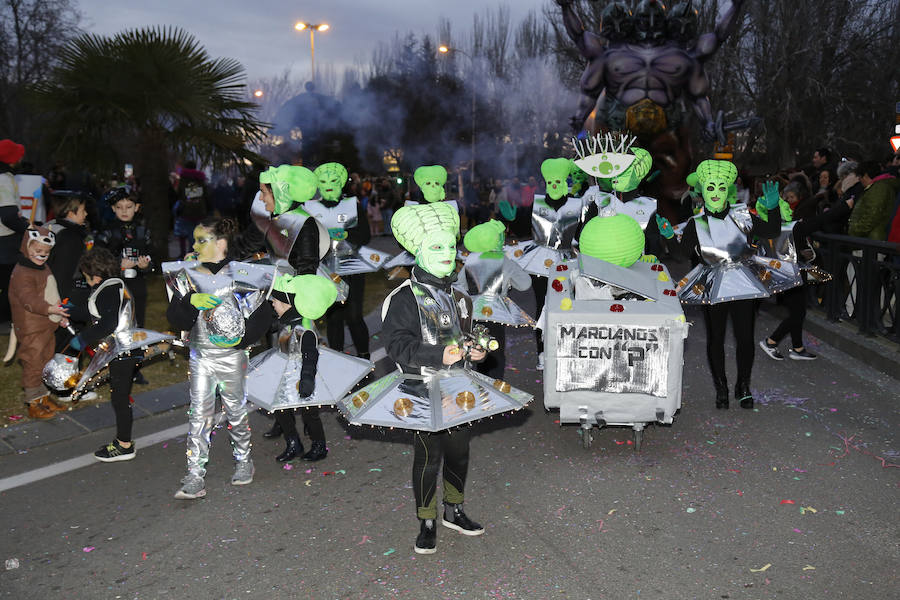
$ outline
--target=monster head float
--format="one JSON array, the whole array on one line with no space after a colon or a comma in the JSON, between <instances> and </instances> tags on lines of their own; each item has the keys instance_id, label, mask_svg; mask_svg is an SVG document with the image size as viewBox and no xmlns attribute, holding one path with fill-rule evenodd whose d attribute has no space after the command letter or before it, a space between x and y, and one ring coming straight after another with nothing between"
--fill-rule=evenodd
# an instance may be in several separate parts
<instances>
[{"instance_id":1,"label":"monster head float","mask_svg":"<svg viewBox=\"0 0 900 600\"><path fill-rule=\"evenodd\" d=\"M467 249L471 252L477 252L484 253L501 251L505 240L505 227L503 223L493 219L485 223L476 226L470 229L466 234L464 238L464 243Z\"/></svg>"},{"instance_id":2,"label":"monster head float","mask_svg":"<svg viewBox=\"0 0 900 600\"><path fill-rule=\"evenodd\" d=\"M319 166L313 171L317 179L318 189L322 199L328 201L336 201L340 199L341 192L348 179L348 173L346 168L339 163L333 162L329 162Z\"/></svg>"},{"instance_id":3,"label":"monster head float","mask_svg":"<svg viewBox=\"0 0 900 600\"><path fill-rule=\"evenodd\" d=\"M554 200L558 200L569 193L569 188L567 180L570 168L570 160L565 158L551 158L543 161L541 165L541 172L545 181L546 187L546 195Z\"/></svg>"},{"instance_id":4,"label":"monster head float","mask_svg":"<svg viewBox=\"0 0 900 600\"><path fill-rule=\"evenodd\" d=\"M726 206L729 186L735 182L737 177L737 170L734 164L728 161L716 160L706 160L701 162L696 171L698 183L707 212L720 213Z\"/></svg>"},{"instance_id":5,"label":"monster head float","mask_svg":"<svg viewBox=\"0 0 900 600\"><path fill-rule=\"evenodd\" d=\"M634 24L631 11L624 2L611 2L604 7L601 14L602 32L603 36L612 42L621 42L626 40L632 38L634 31Z\"/></svg>"},{"instance_id":6,"label":"monster head float","mask_svg":"<svg viewBox=\"0 0 900 600\"><path fill-rule=\"evenodd\" d=\"M662 40L666 34L666 13L664 4L657 0L641 0L634 11L635 37L638 41L645 42L652 42Z\"/></svg>"},{"instance_id":7,"label":"monster head float","mask_svg":"<svg viewBox=\"0 0 900 600\"><path fill-rule=\"evenodd\" d=\"M610 216L598 216L591 219L583 227L579 241L579 249L581 253L623 267L629 267L637 261L642 255L645 243L644 233L639 223L629 216L624 214L617 214Z\"/></svg>"},{"instance_id":8,"label":"monster head float","mask_svg":"<svg viewBox=\"0 0 900 600\"><path fill-rule=\"evenodd\" d=\"M676 3L668 12L666 16L666 21L667 37L681 43L689 42L696 39L698 31L698 11L694 9L691 0Z\"/></svg>"},{"instance_id":9,"label":"monster head float","mask_svg":"<svg viewBox=\"0 0 900 600\"><path fill-rule=\"evenodd\" d=\"M636 156L631 165L622 173L611 180L611 186L613 190L620 192L629 192L637 188L640 183L647 175L650 171L652 164L652 158L649 152L641 148L636 147L632 147L631 152Z\"/></svg>"},{"instance_id":10,"label":"monster head float","mask_svg":"<svg viewBox=\"0 0 900 600\"><path fill-rule=\"evenodd\" d=\"M430 203L442 201L445 197L445 193L444 186L447 180L447 172L445 168L439 165L423 166L416 169L414 173L414 179L416 183L421 189L426 201Z\"/></svg>"},{"instance_id":11,"label":"monster head float","mask_svg":"<svg viewBox=\"0 0 900 600\"><path fill-rule=\"evenodd\" d=\"M441 278L449 276L455 270L456 248L456 240L459 230L459 216L456 210L447 203L438 202L431 204L405 206L396 211L392 219L391 228L397 242L416 257L416 264L435 277Z\"/></svg>"},{"instance_id":12,"label":"monster head float","mask_svg":"<svg viewBox=\"0 0 900 600\"><path fill-rule=\"evenodd\" d=\"M270 185L273 194L275 203L274 214L278 215L288 211L295 202L301 203L310 200L315 194L318 182L315 174L306 167L289 165L283 165L276 167L271 167L260 174L260 183Z\"/></svg>"},{"instance_id":13,"label":"monster head float","mask_svg":"<svg viewBox=\"0 0 900 600\"><path fill-rule=\"evenodd\" d=\"M323 316L329 307L337 300L337 289L333 281L325 277L310 274L296 276L288 275L282 275L276 278L273 284L272 297L288 304L292 304L300 315L306 319L317 319Z\"/></svg>"}]
</instances>

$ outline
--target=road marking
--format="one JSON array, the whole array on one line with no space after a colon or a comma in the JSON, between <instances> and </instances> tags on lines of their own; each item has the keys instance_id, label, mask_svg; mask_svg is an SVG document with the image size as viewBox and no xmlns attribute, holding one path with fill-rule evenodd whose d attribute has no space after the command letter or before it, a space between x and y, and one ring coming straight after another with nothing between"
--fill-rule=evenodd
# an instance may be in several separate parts
<instances>
[{"instance_id":1,"label":"road marking","mask_svg":"<svg viewBox=\"0 0 900 600\"><path fill-rule=\"evenodd\" d=\"M2 492L75 470L84 467L95 464L100 464L91 453L69 459L17 475L0 479L0 492ZM134 441L140 449L146 448L181 435L186 435L188 431L188 426L186 423L138 438Z\"/></svg>"}]
</instances>

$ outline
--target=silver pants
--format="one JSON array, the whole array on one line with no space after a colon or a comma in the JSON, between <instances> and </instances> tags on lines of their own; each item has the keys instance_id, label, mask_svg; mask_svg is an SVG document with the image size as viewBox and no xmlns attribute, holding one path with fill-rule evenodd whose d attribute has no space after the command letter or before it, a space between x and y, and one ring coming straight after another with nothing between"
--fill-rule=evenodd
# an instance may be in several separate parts
<instances>
[{"instance_id":1,"label":"silver pants","mask_svg":"<svg viewBox=\"0 0 900 600\"><path fill-rule=\"evenodd\" d=\"M246 350L219 348L197 348L191 347L189 360L190 386L189 432L187 442L187 467L190 474L205 477L208 458L211 433L215 424L215 410L216 390L218 389L228 423L234 458L238 461L248 460L250 456L250 431L245 389L245 382L248 365L248 354Z\"/></svg>"}]
</instances>

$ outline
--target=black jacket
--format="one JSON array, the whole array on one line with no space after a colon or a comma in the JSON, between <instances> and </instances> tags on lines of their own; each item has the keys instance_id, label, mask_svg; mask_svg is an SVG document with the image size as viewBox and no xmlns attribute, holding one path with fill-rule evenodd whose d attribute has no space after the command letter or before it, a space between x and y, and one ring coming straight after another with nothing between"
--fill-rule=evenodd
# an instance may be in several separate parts
<instances>
[{"instance_id":1,"label":"black jacket","mask_svg":"<svg viewBox=\"0 0 900 600\"><path fill-rule=\"evenodd\" d=\"M310 217L303 225L288 258L288 262L298 275L305 274L315 274L319 263L319 231L314 218ZM265 249L265 239L262 233L256 225L251 223L229 246L230 250L235 256L245 258ZM295 204L291 209L292 210L302 205Z\"/></svg>"},{"instance_id":2,"label":"black jacket","mask_svg":"<svg viewBox=\"0 0 900 600\"><path fill-rule=\"evenodd\" d=\"M56 232L56 242L51 252L48 263L56 280L61 298L69 297L76 282L84 280L78 269L79 262L86 248L86 240L88 236L88 230L86 226L77 224L65 219L56 222L63 228Z\"/></svg>"},{"instance_id":3,"label":"black jacket","mask_svg":"<svg viewBox=\"0 0 900 600\"><path fill-rule=\"evenodd\" d=\"M386 354L407 373L418 373L421 367L442 368L444 347L425 344L422 339L418 304L409 285L405 286L392 296L388 310L385 316L381 336L385 341ZM451 285L456 279L456 272L445 278L437 278L415 265L412 272L412 280L437 287L451 294Z\"/></svg>"},{"instance_id":4,"label":"black jacket","mask_svg":"<svg viewBox=\"0 0 900 600\"><path fill-rule=\"evenodd\" d=\"M98 232L95 238L95 243L108 249L116 257L127 257L135 262L139 256L150 256L153 250L152 240L150 231L143 219L126 222L116 219L113 223ZM152 269L152 265L146 269L137 269L140 276Z\"/></svg>"},{"instance_id":5,"label":"black jacket","mask_svg":"<svg viewBox=\"0 0 900 600\"><path fill-rule=\"evenodd\" d=\"M272 321L273 312L269 303L264 301L245 321L245 333L240 343L233 348L240 349L246 349L263 337L268 331ZM184 296L174 295L167 309L166 315L173 328L184 331L191 331L201 311L193 306L190 301L193 291ZM226 257L223 261L216 263L202 263L211 273L215 274L232 261L231 257Z\"/></svg>"},{"instance_id":6,"label":"black jacket","mask_svg":"<svg viewBox=\"0 0 900 600\"><path fill-rule=\"evenodd\" d=\"M679 259L689 258L693 266L699 262L699 241L696 230L696 220L691 218L684 230L680 242L675 238L669 239L669 248ZM750 212L753 225L749 235L764 239L777 238L781 231L781 225L780 212L776 209L771 212L779 217L765 221ZM725 219L731 207L726 207L723 211L716 213L709 213L698 218L714 218Z\"/></svg>"},{"instance_id":7,"label":"black jacket","mask_svg":"<svg viewBox=\"0 0 900 600\"><path fill-rule=\"evenodd\" d=\"M96 322L79 332L78 337L82 342L83 346L94 346L105 337L113 333L118 322L121 308L121 301L120 292L123 286L109 285L99 292L95 300L95 304L100 317Z\"/></svg>"}]
</instances>

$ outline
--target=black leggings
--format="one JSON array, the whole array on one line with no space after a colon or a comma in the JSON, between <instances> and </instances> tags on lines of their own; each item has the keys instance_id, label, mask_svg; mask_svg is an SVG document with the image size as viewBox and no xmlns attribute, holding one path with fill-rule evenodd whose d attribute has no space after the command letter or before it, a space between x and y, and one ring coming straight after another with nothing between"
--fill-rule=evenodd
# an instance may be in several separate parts
<instances>
[{"instance_id":1,"label":"black leggings","mask_svg":"<svg viewBox=\"0 0 900 600\"><path fill-rule=\"evenodd\" d=\"M484 361L476 365L476 371L495 379L503 379L505 371L505 354L506 338L505 334L506 330L505 326L498 323L484 322L493 337L498 341L499 345L498 350L488 353Z\"/></svg>"},{"instance_id":2,"label":"black leggings","mask_svg":"<svg viewBox=\"0 0 900 600\"><path fill-rule=\"evenodd\" d=\"M138 327L143 328L145 325L145 318L147 302L147 283L144 277L136 277L125 280L126 286L133 298L134 302L134 311L135 321Z\"/></svg>"},{"instance_id":3,"label":"black leggings","mask_svg":"<svg viewBox=\"0 0 900 600\"><path fill-rule=\"evenodd\" d=\"M109 368L109 375L111 403L116 419L117 439L122 442L131 442L133 419L130 397L134 372L141 358L126 356L111 361Z\"/></svg>"},{"instance_id":4,"label":"black leggings","mask_svg":"<svg viewBox=\"0 0 900 600\"><path fill-rule=\"evenodd\" d=\"M300 412L301 416L306 432L312 441L325 441L324 429L318 407L308 407L300 409L291 409L279 410L275 412L275 419L281 427L285 438L298 435L296 427L295 410Z\"/></svg>"},{"instance_id":5,"label":"black leggings","mask_svg":"<svg viewBox=\"0 0 900 600\"><path fill-rule=\"evenodd\" d=\"M536 307L535 316L535 320L539 319L542 310L545 304L548 282L548 277L531 275L532 286L535 296ZM544 350L543 336L541 330L535 328L534 332L538 354Z\"/></svg>"},{"instance_id":6,"label":"black leggings","mask_svg":"<svg viewBox=\"0 0 900 600\"><path fill-rule=\"evenodd\" d=\"M777 327L769 337L778 344L790 332L792 347L798 349L804 346L802 334L807 308L806 301L807 287L805 284L787 290L782 293L782 300L788 311L788 315Z\"/></svg>"},{"instance_id":7,"label":"black leggings","mask_svg":"<svg viewBox=\"0 0 900 600\"><path fill-rule=\"evenodd\" d=\"M731 315L732 325L735 338L738 382L744 382L749 384L754 360L755 343L754 332L756 313L756 300L749 299L718 303L704 307L704 313L707 332L707 355L714 381L726 382L725 359L724 346L728 316Z\"/></svg>"},{"instance_id":8,"label":"black leggings","mask_svg":"<svg viewBox=\"0 0 900 600\"><path fill-rule=\"evenodd\" d=\"M336 303L327 311L327 335L329 347L337 351L344 351L344 330L345 322L349 330L357 355L369 353L369 332L363 317L363 301L365 285L365 274L356 274L342 277L349 285L348 299L343 303Z\"/></svg>"},{"instance_id":9,"label":"black leggings","mask_svg":"<svg viewBox=\"0 0 900 600\"><path fill-rule=\"evenodd\" d=\"M436 433L414 432L414 452L412 480L418 519L435 519L437 515L436 504L436 490L438 469L443 455L443 498L446 503L459 504L463 502L465 484L468 467L470 434L467 428L461 428L451 432L445 431Z\"/></svg>"}]
</instances>

